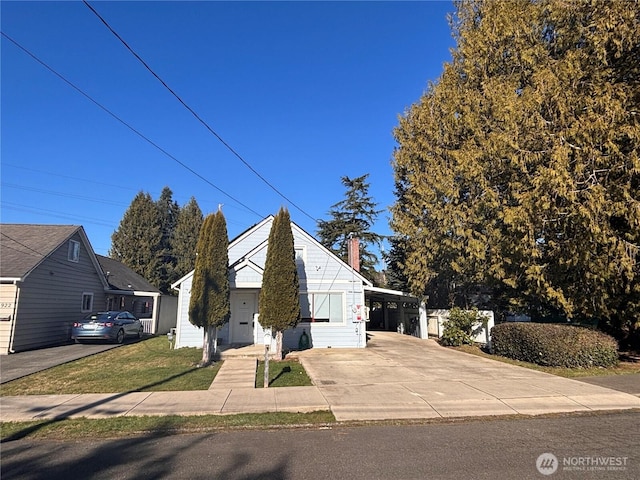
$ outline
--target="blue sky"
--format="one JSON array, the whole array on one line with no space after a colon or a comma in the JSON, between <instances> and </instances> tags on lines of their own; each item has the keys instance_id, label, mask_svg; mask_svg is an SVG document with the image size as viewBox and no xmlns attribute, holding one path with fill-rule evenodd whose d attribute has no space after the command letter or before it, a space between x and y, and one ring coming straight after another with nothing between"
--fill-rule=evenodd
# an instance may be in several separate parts
<instances>
[{"instance_id":1,"label":"blue sky","mask_svg":"<svg viewBox=\"0 0 640 480\"><path fill-rule=\"evenodd\" d=\"M231 238L287 205L293 221L314 235L318 227L313 219L328 219L329 207L345 198L340 178L369 174L370 194L383 211L374 229L380 235L390 235L388 207L394 202L392 156L395 145L392 133L399 117L438 78L454 44L446 17L454 8L451 2L89 2L107 22L208 125L291 204L259 178L186 110L117 39L82 2L1 2L2 31L111 112L177 159L170 158L108 114L3 37L1 45L1 222L83 225L96 253L107 255L112 235L135 195L143 190L156 199L166 185L182 207L193 195L206 215L223 205ZM205 181L179 164L178 160L202 177Z\"/></svg>"}]
</instances>

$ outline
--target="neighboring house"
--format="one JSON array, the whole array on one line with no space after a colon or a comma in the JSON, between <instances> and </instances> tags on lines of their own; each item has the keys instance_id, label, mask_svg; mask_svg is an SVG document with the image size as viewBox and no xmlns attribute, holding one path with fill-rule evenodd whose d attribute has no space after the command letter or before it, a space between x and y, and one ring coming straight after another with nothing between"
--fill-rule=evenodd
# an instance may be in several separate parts
<instances>
[{"instance_id":1,"label":"neighboring house","mask_svg":"<svg viewBox=\"0 0 640 480\"><path fill-rule=\"evenodd\" d=\"M57 344L69 340L71 323L95 309L104 307L108 285L82 226L68 225L40 225L2 224L0 228L0 355Z\"/></svg>"},{"instance_id":2,"label":"neighboring house","mask_svg":"<svg viewBox=\"0 0 640 480\"><path fill-rule=\"evenodd\" d=\"M0 354L6 354L64 343L70 339L71 323L92 312L110 309L118 310L122 309L129 310L141 317L147 333L167 333L175 324L175 312L177 301L176 296L161 296L159 291L145 280L123 264L112 259L95 254L82 226L55 225L0 224Z\"/></svg>"},{"instance_id":3,"label":"neighboring house","mask_svg":"<svg viewBox=\"0 0 640 480\"><path fill-rule=\"evenodd\" d=\"M369 281L323 246L314 238L292 222L291 225L298 268L301 311L301 321L296 328L287 330L284 335L284 348L296 349L303 330L309 335L312 348L362 348L366 346L366 323L369 310L368 305L375 300L385 314L383 325L390 326L387 304L392 302L396 311L402 315L403 303L417 300L400 292L373 287ZM259 322L259 296L265 264L269 233L274 217L270 216L231 241L228 247L231 314L229 322L219 330L219 343L224 344L263 344L264 332ZM173 284L172 288L179 290L175 343L175 347L203 347L203 331L190 323L188 314L193 271Z\"/></svg>"},{"instance_id":4,"label":"neighboring house","mask_svg":"<svg viewBox=\"0 0 640 480\"><path fill-rule=\"evenodd\" d=\"M162 295L159 289L150 284L147 280L119 261L100 255L96 255L108 284L108 289L106 293L106 310L126 310L141 318L146 334L166 334L175 324L175 311L177 304L177 297L173 296Z\"/></svg>"}]
</instances>

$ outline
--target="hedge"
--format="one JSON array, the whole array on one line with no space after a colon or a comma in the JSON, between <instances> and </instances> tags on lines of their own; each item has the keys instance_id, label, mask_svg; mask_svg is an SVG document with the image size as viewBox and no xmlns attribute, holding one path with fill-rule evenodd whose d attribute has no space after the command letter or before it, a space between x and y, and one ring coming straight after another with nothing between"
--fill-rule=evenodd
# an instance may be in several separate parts
<instances>
[{"instance_id":1,"label":"hedge","mask_svg":"<svg viewBox=\"0 0 640 480\"><path fill-rule=\"evenodd\" d=\"M491 352L501 356L545 366L576 368L605 367L616 365L618 361L617 342L610 336L596 330L569 325L513 322L498 324L491 329Z\"/></svg>"}]
</instances>

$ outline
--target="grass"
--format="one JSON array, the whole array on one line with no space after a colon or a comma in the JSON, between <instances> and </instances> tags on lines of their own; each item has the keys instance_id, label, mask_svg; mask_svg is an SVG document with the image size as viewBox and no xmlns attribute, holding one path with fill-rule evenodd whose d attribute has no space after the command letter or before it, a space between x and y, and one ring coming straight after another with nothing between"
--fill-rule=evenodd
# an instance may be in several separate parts
<instances>
[{"instance_id":1,"label":"grass","mask_svg":"<svg viewBox=\"0 0 640 480\"><path fill-rule=\"evenodd\" d=\"M328 410L305 413L276 413L221 415L183 416L161 416L119 417L100 419L73 419L20 422L0 422L0 438L3 443L25 438L36 439L62 439L67 440L89 438L114 438L145 435L164 435L180 433L201 433L223 429L242 428L274 428L304 426L317 426L336 423L335 417Z\"/></svg>"},{"instance_id":2,"label":"grass","mask_svg":"<svg viewBox=\"0 0 640 480\"><path fill-rule=\"evenodd\" d=\"M527 368L567 378L575 378L593 376L619 375L640 373L640 362L622 361L616 366L605 368L600 367L586 368L577 368L549 367L512 359L487 353L478 346L474 345L464 345L459 347L448 347L471 354L497 361Z\"/></svg>"},{"instance_id":3,"label":"grass","mask_svg":"<svg viewBox=\"0 0 640 480\"><path fill-rule=\"evenodd\" d=\"M269 361L269 387L313 386L313 385L305 370L299 362L295 361ZM256 376L256 388L264 388L264 361L259 361Z\"/></svg>"},{"instance_id":4,"label":"grass","mask_svg":"<svg viewBox=\"0 0 640 480\"><path fill-rule=\"evenodd\" d=\"M153 337L142 341L124 346L65 364L3 384L0 389L1 396L23 395L103 393L114 393L134 391L160 391L207 390L221 365L219 362L209 367L200 368L196 365L201 360L202 350L194 348L170 349L167 340L162 337Z\"/></svg>"}]
</instances>

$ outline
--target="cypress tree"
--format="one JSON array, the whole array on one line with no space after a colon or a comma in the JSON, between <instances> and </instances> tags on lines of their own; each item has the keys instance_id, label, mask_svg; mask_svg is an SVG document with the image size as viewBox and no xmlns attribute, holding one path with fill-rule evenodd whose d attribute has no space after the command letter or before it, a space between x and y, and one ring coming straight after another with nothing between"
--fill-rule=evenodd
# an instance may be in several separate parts
<instances>
[{"instance_id":1,"label":"cypress tree","mask_svg":"<svg viewBox=\"0 0 640 480\"><path fill-rule=\"evenodd\" d=\"M230 290L228 278L228 238L225 219L223 214L220 210L207 216L201 229L197 244L197 254L191 292L189 311L189 319L192 324L204 330L202 366L211 363L217 348L217 330L229 320L230 310Z\"/></svg>"},{"instance_id":2,"label":"cypress tree","mask_svg":"<svg viewBox=\"0 0 640 480\"><path fill-rule=\"evenodd\" d=\"M640 14L635 2L566 2L557 0L498 2L468 1L456 3L457 11L451 22L457 45L440 78L402 118L394 133L399 146L394 155L397 201L393 207L392 227L405 239L406 259L403 269L415 294L430 294L437 283L448 287L452 300L479 285L492 287L494 302L509 308L530 307L533 315L555 310L569 317L597 317L623 337L638 331L640 314L640 262L636 261L640 245L640 117L640 48ZM467 293L458 302L471 300Z\"/></svg>"},{"instance_id":3,"label":"cypress tree","mask_svg":"<svg viewBox=\"0 0 640 480\"><path fill-rule=\"evenodd\" d=\"M289 211L282 207L274 218L269 235L265 266L260 294L260 323L263 327L272 328L276 339L276 357L282 359L282 337L285 330L296 326L300 318L299 281L295 255L294 241Z\"/></svg>"}]
</instances>

